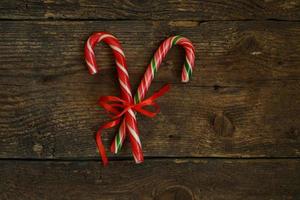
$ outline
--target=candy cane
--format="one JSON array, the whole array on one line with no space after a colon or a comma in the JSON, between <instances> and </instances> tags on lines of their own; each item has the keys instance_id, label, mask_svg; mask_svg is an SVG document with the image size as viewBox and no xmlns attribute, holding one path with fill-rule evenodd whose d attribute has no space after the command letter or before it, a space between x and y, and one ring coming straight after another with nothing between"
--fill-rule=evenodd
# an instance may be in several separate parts
<instances>
[{"instance_id":1,"label":"candy cane","mask_svg":"<svg viewBox=\"0 0 300 200\"><path fill-rule=\"evenodd\" d=\"M133 103L133 99L132 97L131 90L125 57L124 53L120 44L116 37L108 33L104 32L98 32L90 36L86 43L85 48L85 58L90 74L97 74L98 70L95 57L94 50L93 50L97 43L103 41L108 44L113 51L115 57L115 61L117 68L119 82L121 90L121 96L126 102ZM139 131L138 131L136 118L134 113L130 108L126 113L123 119L117 136L111 147L116 153L120 146L120 141L124 141L126 134L126 130L128 130L130 134L129 135L132 147L132 152L136 162L138 163L143 162L143 157L140 139L139 138ZM96 135L96 140L100 155L101 155L105 165L107 163L107 159L101 140L100 131Z\"/></svg>"},{"instance_id":2,"label":"candy cane","mask_svg":"<svg viewBox=\"0 0 300 200\"><path fill-rule=\"evenodd\" d=\"M181 79L182 77L182 82L187 82L189 81L193 71L195 60L195 51L191 41L186 38L179 36L173 36L168 38L163 42L155 53L153 58L148 66L146 71L140 84L134 97L134 103L136 104L142 101L144 98L150 86L150 85L158 70L162 61L165 57L169 50L175 45L179 45L183 47L185 51L185 60L182 68L182 72ZM120 131L117 136L115 136L121 138L122 133ZM121 142L122 145L124 139Z\"/></svg>"}]
</instances>

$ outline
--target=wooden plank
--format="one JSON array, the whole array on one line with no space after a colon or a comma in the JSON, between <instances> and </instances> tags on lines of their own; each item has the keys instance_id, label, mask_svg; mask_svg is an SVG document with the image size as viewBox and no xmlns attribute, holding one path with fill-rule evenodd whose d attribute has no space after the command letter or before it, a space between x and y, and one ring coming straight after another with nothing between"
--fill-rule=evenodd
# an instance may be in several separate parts
<instances>
[{"instance_id":1,"label":"wooden plank","mask_svg":"<svg viewBox=\"0 0 300 200\"><path fill-rule=\"evenodd\" d=\"M0 89L1 93L0 116L0 158L81 158L98 157L94 142L93 135L101 123L108 119L103 111L99 112L96 106L97 98L101 95L117 94L117 88L112 67L113 60L110 51L104 46L97 47L98 60L101 64L102 73L98 76L91 77L87 72L83 57L83 45L89 34L96 30L109 30L114 33L121 39L127 56L132 83L135 88L151 56L161 40L171 32L188 36L195 44L197 54L196 67L192 82L186 85L181 84L174 76L180 76L179 68L182 58L182 51L172 50L153 85L149 94L166 82L172 82L172 92L158 100L163 112L153 119L140 118L139 123L145 156L190 156L260 157L298 157L300 153L300 142L299 131L300 127L299 110L300 96L299 92L300 62L300 23L266 22L213 22L198 24L187 27L179 22L145 22L133 21L99 22L95 21L75 22L7 22L1 21L0 31L3 36L0 40L1 55L0 60ZM130 156L130 148L126 145L121 156ZM104 139L107 146L112 138L113 129Z\"/></svg>"},{"instance_id":2,"label":"wooden plank","mask_svg":"<svg viewBox=\"0 0 300 200\"><path fill-rule=\"evenodd\" d=\"M263 20L267 19L292 20L300 20L300 3L298 0L288 1L283 0L273 1L266 1L254 0L250 1L244 0L238 0L222 1L218 0L204 1L193 0L193 1L174 0L162 1L141 1L129 0L120 2L116 0L92 1L88 0L50 1L49 0L37 1L30 0L28 1L6 0L1 1L0 19L134 19L143 20L147 19L156 20L166 20L170 19L185 20L243 20L256 19Z\"/></svg>"},{"instance_id":3,"label":"wooden plank","mask_svg":"<svg viewBox=\"0 0 300 200\"><path fill-rule=\"evenodd\" d=\"M299 81L285 81L254 85L249 88L238 88L232 87L221 89L217 91L212 87L196 87L173 85L172 92L159 100L162 112L153 119L147 119L139 116L139 124L145 155L150 156L212 156L255 157L276 156L280 157L291 156L299 156L299 85ZM63 84L36 86L38 85L16 86L7 86L9 89L1 110L1 157L30 158L28 157L41 158L91 157L98 157L95 147L93 136L99 125L109 119L103 112L97 112L96 101L100 94L109 94L107 87L99 89L96 84ZM104 135L106 147L112 138L113 131L108 131L108 136ZM129 147L125 147L126 151L123 155L130 155ZM153 88L159 88L162 84L155 84ZM225 128L233 125L233 130Z\"/></svg>"},{"instance_id":4,"label":"wooden plank","mask_svg":"<svg viewBox=\"0 0 300 200\"><path fill-rule=\"evenodd\" d=\"M179 34L190 38L196 49L196 70L191 84L199 86L245 86L255 81L265 82L266 81L287 79L288 80L298 80L300 76L299 64L300 60L300 22L221 22L194 23L187 26L180 21L162 22L116 21L44 22L20 22L2 21L0 28L1 37L0 42L1 57L0 59L2 72L0 82L6 83L12 80L19 84L32 82L34 78L46 82L66 74L80 76L81 74L86 75L86 71L83 56L83 48L88 36L94 31L109 31L119 38L123 46L129 66L129 71L132 78L133 85L137 85L154 52L163 39L171 35ZM183 53L174 47L168 56L164 67L160 70L158 79L170 82L178 81L174 76L179 76ZM97 57L103 71L112 70L113 59L107 47L102 44L96 50ZM104 76L100 79L104 81L111 81L111 77L107 71Z\"/></svg>"},{"instance_id":5,"label":"wooden plank","mask_svg":"<svg viewBox=\"0 0 300 200\"><path fill-rule=\"evenodd\" d=\"M156 199L176 199L180 200L219 199L275 199L300 199L300 194L299 190L300 186L300 160L246 160L200 159L198 160L152 160L140 165L135 165L131 162L121 161L117 161L111 162L109 167L103 168L96 161L55 162L49 161L45 162L33 161L0 161L1 166L0 171L1 178L0 187L1 189L0 198L4 200L27 199L43 199L47 200L74 199L107 199L137 199L141 200Z\"/></svg>"}]
</instances>

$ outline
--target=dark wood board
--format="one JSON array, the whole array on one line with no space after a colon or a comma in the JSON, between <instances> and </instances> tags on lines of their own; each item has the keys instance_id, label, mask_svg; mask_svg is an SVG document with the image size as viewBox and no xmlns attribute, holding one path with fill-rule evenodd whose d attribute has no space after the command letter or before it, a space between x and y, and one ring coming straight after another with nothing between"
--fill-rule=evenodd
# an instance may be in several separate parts
<instances>
[{"instance_id":1,"label":"dark wood board","mask_svg":"<svg viewBox=\"0 0 300 200\"><path fill-rule=\"evenodd\" d=\"M299 199L300 179L300 160L260 160L252 159L248 160L224 159L162 159L155 159L140 165L136 165L128 161L115 161L111 162L109 167L104 168L96 161L71 161L59 162L45 161L41 162L37 161L0 161L0 174L1 178L0 185L1 190L0 197L1 200L22 199L32 200L35 199L54 200L83 199L88 200L92 199L105 200L115 199L122 200L153 200L187 200L232 199L230 200L243 199L247 200L254 199L271 199L275 200L290 199Z\"/></svg>"},{"instance_id":2,"label":"dark wood board","mask_svg":"<svg viewBox=\"0 0 300 200\"><path fill-rule=\"evenodd\" d=\"M132 0L121 1L113 0L106 0L102 1L92 0L82 0L54 1L44 0L40 1L28 0L24 1L12 0L2 0L0 10L0 19L73 19L77 20L88 19L123 19L144 20L148 19L155 20L166 20L170 19L181 20L247 20L251 19L260 20L300 20L300 4L299 0L278 0L274 1L248 0L231 0L227 1L217 0L212 0L208 1L202 0L194 0L190 1L182 0L175 0L158 1L152 0L148 1Z\"/></svg>"},{"instance_id":3,"label":"dark wood board","mask_svg":"<svg viewBox=\"0 0 300 200\"><path fill-rule=\"evenodd\" d=\"M83 44L90 32L97 30L109 30L117 35L123 44L128 62L130 75L135 89L154 51L162 40L171 33L182 33L194 42L197 54L196 67L192 81L186 85L179 82L180 68L182 57L182 51L177 49L172 50L154 82L149 94L167 82L173 83L170 93L158 100L163 112L153 119L138 117L144 151L146 156L215 157L298 157L300 153L299 83L300 67L300 22L211 22L191 24L188 27L180 22L99 21L63 22L20 22L2 21L0 30L2 34L0 41L1 54L0 61L0 86L2 98L0 103L0 158L91 158L98 157L93 136L98 126L109 118L98 109L96 103L99 96L104 95L118 94L112 57L109 49L103 44L96 48L97 58L101 66L101 74L93 77L88 74L83 57ZM115 131L109 131L109 136L103 136L107 147ZM130 148L125 146L121 156L130 156Z\"/></svg>"}]
</instances>

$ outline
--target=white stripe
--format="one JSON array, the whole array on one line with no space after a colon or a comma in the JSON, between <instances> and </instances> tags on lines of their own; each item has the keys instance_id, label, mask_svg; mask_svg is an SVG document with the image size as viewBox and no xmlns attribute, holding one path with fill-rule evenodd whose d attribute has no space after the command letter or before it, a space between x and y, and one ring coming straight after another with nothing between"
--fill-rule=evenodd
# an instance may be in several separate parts
<instances>
[{"instance_id":1,"label":"white stripe","mask_svg":"<svg viewBox=\"0 0 300 200\"><path fill-rule=\"evenodd\" d=\"M186 56L186 60L189 66L190 66L191 72L193 72L193 70L192 66L189 61L187 57Z\"/></svg>"},{"instance_id":2,"label":"white stripe","mask_svg":"<svg viewBox=\"0 0 300 200\"><path fill-rule=\"evenodd\" d=\"M99 42L105 38L107 37L111 37L115 39L117 39L113 36L108 34L104 34L100 36L98 40L98 42Z\"/></svg>"},{"instance_id":3,"label":"white stripe","mask_svg":"<svg viewBox=\"0 0 300 200\"><path fill-rule=\"evenodd\" d=\"M134 113L130 108L128 111L131 116L136 120L136 117Z\"/></svg>"},{"instance_id":4,"label":"white stripe","mask_svg":"<svg viewBox=\"0 0 300 200\"><path fill-rule=\"evenodd\" d=\"M94 55L94 51L91 46L90 43L90 37L87 42L87 46L90 52L90 53Z\"/></svg>"},{"instance_id":5,"label":"white stripe","mask_svg":"<svg viewBox=\"0 0 300 200\"><path fill-rule=\"evenodd\" d=\"M186 76L183 76L185 78L181 81L184 82L188 82L189 81L189 77L185 67L184 67L183 71L184 69L183 74L184 75L185 72Z\"/></svg>"},{"instance_id":6,"label":"white stripe","mask_svg":"<svg viewBox=\"0 0 300 200\"><path fill-rule=\"evenodd\" d=\"M135 162L139 162L138 161L136 157L134 153L133 155Z\"/></svg>"},{"instance_id":7,"label":"white stripe","mask_svg":"<svg viewBox=\"0 0 300 200\"><path fill-rule=\"evenodd\" d=\"M117 135L115 138L115 153L118 153L118 146ZM121 134L122 127L119 128L119 133L118 134L120 137L120 143L122 143L122 132Z\"/></svg>"},{"instance_id":8,"label":"white stripe","mask_svg":"<svg viewBox=\"0 0 300 200\"><path fill-rule=\"evenodd\" d=\"M117 150L118 149L117 146L118 146L117 137L115 137L115 152L113 153L117 154L118 153ZM118 133L119 135L121 134L119 133ZM119 131L120 133L120 130Z\"/></svg>"},{"instance_id":9,"label":"white stripe","mask_svg":"<svg viewBox=\"0 0 300 200\"><path fill-rule=\"evenodd\" d=\"M177 37L175 36L173 36L171 40L171 44L173 44L173 40Z\"/></svg>"},{"instance_id":10,"label":"white stripe","mask_svg":"<svg viewBox=\"0 0 300 200\"><path fill-rule=\"evenodd\" d=\"M185 39L183 38L180 36L179 35L179 40L178 38L175 44L177 45L177 42L178 44L180 40Z\"/></svg>"},{"instance_id":11,"label":"white stripe","mask_svg":"<svg viewBox=\"0 0 300 200\"><path fill-rule=\"evenodd\" d=\"M139 93L139 99L140 97L139 102L140 102L144 99L145 95L145 89L143 85L141 85L141 93Z\"/></svg>"},{"instance_id":12,"label":"white stripe","mask_svg":"<svg viewBox=\"0 0 300 200\"><path fill-rule=\"evenodd\" d=\"M152 65L152 62L150 62L151 68L151 74L153 77L154 73ZM154 58L153 57L153 59L154 59Z\"/></svg>"},{"instance_id":13,"label":"white stripe","mask_svg":"<svg viewBox=\"0 0 300 200\"><path fill-rule=\"evenodd\" d=\"M122 50L118 47L113 45L109 45L112 49L118 52L124 57L125 57L125 56Z\"/></svg>"},{"instance_id":14,"label":"white stripe","mask_svg":"<svg viewBox=\"0 0 300 200\"><path fill-rule=\"evenodd\" d=\"M131 93L131 92L125 83L121 81L123 80L119 79L120 84L126 91L130 96L132 96Z\"/></svg>"},{"instance_id":15,"label":"white stripe","mask_svg":"<svg viewBox=\"0 0 300 200\"><path fill-rule=\"evenodd\" d=\"M122 65L116 60L116 65L125 73L127 77L129 77L128 73L124 66Z\"/></svg>"},{"instance_id":16,"label":"white stripe","mask_svg":"<svg viewBox=\"0 0 300 200\"><path fill-rule=\"evenodd\" d=\"M129 126L131 125L127 124L127 126L131 134L135 139L139 145L141 149L141 143L139 137L133 128Z\"/></svg>"},{"instance_id":17,"label":"white stripe","mask_svg":"<svg viewBox=\"0 0 300 200\"><path fill-rule=\"evenodd\" d=\"M181 43L186 50L189 50L193 55L194 53L194 49L190 42L183 42ZM184 46L185 43L186 46Z\"/></svg>"},{"instance_id":18,"label":"white stripe","mask_svg":"<svg viewBox=\"0 0 300 200\"><path fill-rule=\"evenodd\" d=\"M180 43L183 44L181 45L185 44L191 47L192 47L192 46L191 42L187 41L185 41Z\"/></svg>"},{"instance_id":19,"label":"white stripe","mask_svg":"<svg viewBox=\"0 0 300 200\"><path fill-rule=\"evenodd\" d=\"M144 96L145 92L145 89L142 83L141 86L141 92L139 98L140 96L140 100L144 99L141 97ZM146 79L146 75L144 78L145 82L144 80L145 84L147 84Z\"/></svg>"},{"instance_id":20,"label":"white stripe","mask_svg":"<svg viewBox=\"0 0 300 200\"><path fill-rule=\"evenodd\" d=\"M97 73L97 71L95 67L90 63L86 60L85 60L89 68L90 69L91 69L93 74Z\"/></svg>"},{"instance_id":21,"label":"white stripe","mask_svg":"<svg viewBox=\"0 0 300 200\"><path fill-rule=\"evenodd\" d=\"M164 59L162 58L163 54L162 50L164 49L160 48L158 50L158 59L160 60ZM154 56L154 58L155 58L155 57Z\"/></svg>"},{"instance_id":22,"label":"white stripe","mask_svg":"<svg viewBox=\"0 0 300 200\"><path fill-rule=\"evenodd\" d=\"M138 164L139 164L143 162L143 161L136 159L138 158L134 155L136 154L133 154L134 159L137 165Z\"/></svg>"},{"instance_id":23,"label":"white stripe","mask_svg":"<svg viewBox=\"0 0 300 200\"><path fill-rule=\"evenodd\" d=\"M168 51L171 47L172 43L170 44L171 43L167 43L167 45L163 46L163 54L165 57ZM161 57L161 59L162 59L162 58Z\"/></svg>"},{"instance_id":24,"label":"white stripe","mask_svg":"<svg viewBox=\"0 0 300 200\"><path fill-rule=\"evenodd\" d=\"M142 163L142 161L137 159L136 155L133 153L134 161L135 159L136 164L138 164Z\"/></svg>"},{"instance_id":25,"label":"white stripe","mask_svg":"<svg viewBox=\"0 0 300 200\"><path fill-rule=\"evenodd\" d=\"M151 77L152 77L150 80L145 76L145 84L146 84L146 88L142 88L147 90L150 87L150 83L149 83L150 80L153 79L155 74L154 74L154 72L152 71L152 66L151 66L151 71L152 71ZM145 94L146 93L146 91L143 91L143 94ZM146 88L147 88L147 89Z\"/></svg>"},{"instance_id":26,"label":"white stripe","mask_svg":"<svg viewBox=\"0 0 300 200\"><path fill-rule=\"evenodd\" d=\"M191 48L187 47L186 46L185 50L188 51L193 55L194 55L194 52Z\"/></svg>"}]
</instances>

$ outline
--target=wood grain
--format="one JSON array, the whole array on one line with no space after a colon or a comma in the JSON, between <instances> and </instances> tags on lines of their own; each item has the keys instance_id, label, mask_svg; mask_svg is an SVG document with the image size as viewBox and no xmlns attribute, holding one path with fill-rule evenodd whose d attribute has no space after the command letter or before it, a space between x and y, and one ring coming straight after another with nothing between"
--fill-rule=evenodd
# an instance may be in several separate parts
<instances>
[{"instance_id":1,"label":"wood grain","mask_svg":"<svg viewBox=\"0 0 300 200\"><path fill-rule=\"evenodd\" d=\"M152 199L159 200L168 200L233 199L231 200L240 199L299 199L300 177L300 160L261 160L209 159L159 160L154 160L148 161L141 165L135 165L131 162L125 161L117 161L111 162L109 167L105 168L101 167L97 161L91 161L87 162L77 161L54 162L50 161L0 161L1 189L0 198L4 200L31 199L59 200L78 199L101 199L105 200L112 199L117 199L121 200L130 199L148 200Z\"/></svg>"},{"instance_id":2,"label":"wood grain","mask_svg":"<svg viewBox=\"0 0 300 200\"><path fill-rule=\"evenodd\" d=\"M263 20L267 19L292 20L300 20L300 2L297 0L287 0L268 1L254 0L250 1L246 0L235 0L225 1L219 0L201 1L195 0L189 1L183 0L153 1L125 0L127 1L107 0L98 1L94 0L87 0L51 1L47 0L37 1L29 0L25 1L11 0L1 1L0 19L88 19L123 19L146 20L166 20L170 19L183 20L245 20L254 19Z\"/></svg>"},{"instance_id":3,"label":"wood grain","mask_svg":"<svg viewBox=\"0 0 300 200\"><path fill-rule=\"evenodd\" d=\"M298 157L300 153L299 89L300 85L300 22L209 22L185 26L180 22L99 21L63 22L20 22L2 21L0 28L2 36L0 40L1 55L0 60L0 88L1 92L0 115L0 158L91 158L98 157L94 142L93 135L99 125L108 119L104 112L98 110L96 103L98 96L105 95L118 94L111 53L105 45L96 48L97 58L102 70L100 75L92 77L88 74L83 57L83 45L89 34L96 30L110 30L122 41L128 61L130 76L135 89L154 51L162 40L171 33L175 34L179 33L191 39L195 44L197 54L196 67L192 82L185 85L179 83L180 68L183 52L177 49L172 50L153 84L150 94L164 83L169 82L173 83L171 92L158 100L163 112L153 119L138 116L145 156L246 157ZM107 146L112 138L113 130L103 137ZM129 147L125 145L122 156L130 155Z\"/></svg>"}]
</instances>

